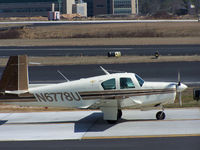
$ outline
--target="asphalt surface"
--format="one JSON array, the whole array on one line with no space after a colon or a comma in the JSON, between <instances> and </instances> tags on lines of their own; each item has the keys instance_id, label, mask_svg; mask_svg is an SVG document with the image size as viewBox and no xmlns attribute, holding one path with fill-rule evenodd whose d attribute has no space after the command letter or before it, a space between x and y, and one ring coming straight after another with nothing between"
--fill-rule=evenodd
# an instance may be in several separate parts
<instances>
[{"instance_id":1,"label":"asphalt surface","mask_svg":"<svg viewBox=\"0 0 200 150\"><path fill-rule=\"evenodd\" d=\"M101 75L105 74L104 73L100 68L99 66L103 66L106 69L111 73L122 72L130 72L135 73L141 76L144 80L149 81L170 81L177 82L177 75L179 71L181 74L181 81L185 83L190 86L195 85L200 85L200 72L199 65L200 67L200 62L162 62L160 63L138 63L116 64L105 64L93 65L95 64L89 65L72 65L50 66L30 66L29 69L29 77L30 83L54 83L63 82L65 81L63 77L57 72L58 70L62 72L69 80L73 80ZM0 67L0 75L1 75L4 69L4 67Z\"/></svg>"},{"instance_id":2,"label":"asphalt surface","mask_svg":"<svg viewBox=\"0 0 200 150\"><path fill-rule=\"evenodd\" d=\"M181 81L187 84L189 84L191 81L193 85L194 83L199 84L200 80L200 72L199 65L200 67L200 62L164 62L160 63L139 63L117 64L100 64L111 73L120 72L131 72L136 73L141 76L144 80L149 81L172 81L177 82L177 78L178 70L181 74ZM29 67L29 78L32 84L33 83L41 83L46 82L48 83L61 82L65 81L61 75L57 72L57 70L61 71L69 80L75 80L77 79L90 77L95 76L102 75L105 73L100 69L99 65L66 65L62 66L33 66ZM3 69L1 66L0 70L0 74L2 73Z\"/></svg>"},{"instance_id":3,"label":"asphalt surface","mask_svg":"<svg viewBox=\"0 0 200 150\"><path fill-rule=\"evenodd\" d=\"M200 45L138 45L136 46L57 46L53 47L55 46L48 47L50 46L32 47L4 47L0 47L0 57L15 55L27 54L29 56L78 56L82 55L87 56L95 56L99 55L102 56L106 56L108 52L113 51L121 51L122 55L130 55L147 56L152 55L157 51L159 51L160 55L200 55Z\"/></svg>"},{"instance_id":4,"label":"asphalt surface","mask_svg":"<svg viewBox=\"0 0 200 150\"><path fill-rule=\"evenodd\" d=\"M139 150L173 150L177 149L184 150L199 150L200 146L199 141L200 141L200 137L175 137L173 138L150 138L128 139L112 139L90 140L81 140L49 141L40 141L18 142L0 142L0 148L4 150L28 150L26 149L33 150L45 150L43 149L53 150L57 149L61 150L95 150L101 150L105 149L114 150L123 150L121 149L132 150L134 149Z\"/></svg>"}]
</instances>

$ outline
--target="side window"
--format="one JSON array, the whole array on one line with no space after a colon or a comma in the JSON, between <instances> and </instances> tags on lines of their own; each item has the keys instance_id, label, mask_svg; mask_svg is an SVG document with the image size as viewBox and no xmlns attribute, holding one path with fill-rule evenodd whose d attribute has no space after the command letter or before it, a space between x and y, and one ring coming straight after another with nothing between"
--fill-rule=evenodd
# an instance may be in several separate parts
<instances>
[{"instance_id":1,"label":"side window","mask_svg":"<svg viewBox=\"0 0 200 150\"><path fill-rule=\"evenodd\" d=\"M105 90L109 90L116 89L116 82L114 78L113 79L107 80L101 83L101 84L104 89Z\"/></svg>"},{"instance_id":2,"label":"side window","mask_svg":"<svg viewBox=\"0 0 200 150\"><path fill-rule=\"evenodd\" d=\"M120 89L132 88L136 88L135 87L131 79L132 78L120 78Z\"/></svg>"},{"instance_id":3,"label":"side window","mask_svg":"<svg viewBox=\"0 0 200 150\"><path fill-rule=\"evenodd\" d=\"M138 82L142 88L143 83L144 85L144 81L140 76L139 77L136 73L135 76L138 81Z\"/></svg>"}]
</instances>

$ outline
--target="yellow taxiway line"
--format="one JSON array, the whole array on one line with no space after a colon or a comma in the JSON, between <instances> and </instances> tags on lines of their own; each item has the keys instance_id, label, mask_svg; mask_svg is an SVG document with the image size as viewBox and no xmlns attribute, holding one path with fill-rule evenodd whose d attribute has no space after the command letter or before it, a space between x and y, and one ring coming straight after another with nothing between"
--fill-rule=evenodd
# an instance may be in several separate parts
<instances>
[{"instance_id":1,"label":"yellow taxiway line","mask_svg":"<svg viewBox=\"0 0 200 150\"><path fill-rule=\"evenodd\" d=\"M128 139L133 138L158 138L173 137L195 137L200 136L200 134L171 134L167 135L152 135L136 136L107 136L91 137L85 137L81 138L84 140L91 139L126 139L130 138Z\"/></svg>"}]
</instances>

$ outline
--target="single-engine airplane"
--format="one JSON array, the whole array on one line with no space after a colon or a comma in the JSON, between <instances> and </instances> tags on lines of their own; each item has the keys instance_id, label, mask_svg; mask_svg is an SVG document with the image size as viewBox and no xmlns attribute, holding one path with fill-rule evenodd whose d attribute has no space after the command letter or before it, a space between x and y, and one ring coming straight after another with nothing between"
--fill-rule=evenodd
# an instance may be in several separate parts
<instances>
[{"instance_id":1,"label":"single-engine airplane","mask_svg":"<svg viewBox=\"0 0 200 150\"><path fill-rule=\"evenodd\" d=\"M51 84L29 84L28 69L28 59L26 55L20 55L18 56L10 56L6 67L2 75L0 82L0 102L8 104L13 104L23 106L33 106L56 107L61 107L85 109L100 109L103 113L103 118L110 123L115 123L122 117L122 113L121 109L126 107L137 108L143 110L162 109L156 115L156 117L159 121L165 119L165 115L163 105L171 103L174 103L177 91L179 93L185 90L187 86L178 81L178 83L172 82L147 82L145 81L135 73L116 73L110 74L108 71L101 67L105 74L100 76L93 77L72 81L67 81L63 83Z\"/></svg>"}]
</instances>

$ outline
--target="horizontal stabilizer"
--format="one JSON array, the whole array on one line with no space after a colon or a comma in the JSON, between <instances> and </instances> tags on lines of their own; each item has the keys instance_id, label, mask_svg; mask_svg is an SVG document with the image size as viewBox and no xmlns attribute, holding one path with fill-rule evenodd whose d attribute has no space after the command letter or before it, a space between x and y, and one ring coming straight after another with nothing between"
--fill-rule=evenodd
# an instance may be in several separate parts
<instances>
[{"instance_id":1,"label":"horizontal stabilizer","mask_svg":"<svg viewBox=\"0 0 200 150\"><path fill-rule=\"evenodd\" d=\"M28 92L28 90L18 90L14 91L5 91L5 94L18 94L16 95L24 94Z\"/></svg>"}]
</instances>

